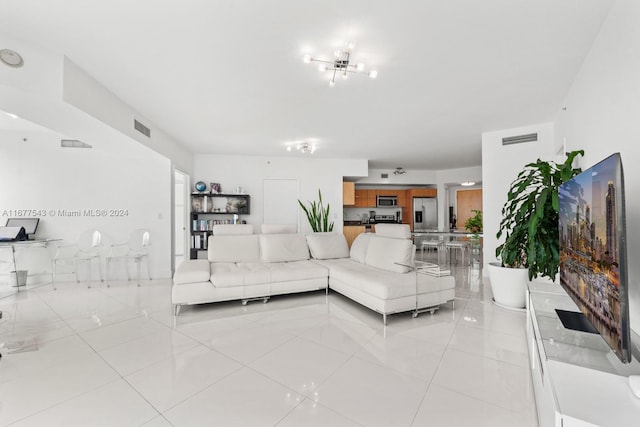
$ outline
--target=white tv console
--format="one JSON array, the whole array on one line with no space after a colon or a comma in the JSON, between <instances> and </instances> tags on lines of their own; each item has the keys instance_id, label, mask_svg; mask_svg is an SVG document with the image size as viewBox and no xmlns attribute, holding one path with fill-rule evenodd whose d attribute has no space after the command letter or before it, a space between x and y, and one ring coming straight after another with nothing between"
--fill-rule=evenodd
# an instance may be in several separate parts
<instances>
[{"instance_id":1,"label":"white tv console","mask_svg":"<svg viewBox=\"0 0 640 427\"><path fill-rule=\"evenodd\" d=\"M622 364L600 335L565 329L554 309L580 311L560 285L535 281L530 283L527 292L527 336L529 351L529 363L531 370L539 423L539 427L561 427L596 426L607 427L640 426L640 399L634 396L628 384L628 376L640 374L640 364L635 356L631 364Z\"/></svg>"}]
</instances>

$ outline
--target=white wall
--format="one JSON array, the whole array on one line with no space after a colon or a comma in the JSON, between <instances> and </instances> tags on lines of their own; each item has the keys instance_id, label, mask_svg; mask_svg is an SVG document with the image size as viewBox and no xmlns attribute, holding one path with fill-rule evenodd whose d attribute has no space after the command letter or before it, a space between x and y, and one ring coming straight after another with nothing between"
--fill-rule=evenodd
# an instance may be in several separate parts
<instances>
[{"instance_id":1,"label":"white wall","mask_svg":"<svg viewBox=\"0 0 640 427\"><path fill-rule=\"evenodd\" d=\"M16 216L14 210L25 209L43 210L47 215L40 215L37 237L63 239L65 244L73 244L82 231L96 227L104 233L106 242L119 243L127 241L130 233L137 228L148 228L151 233L150 262L152 276L156 278L170 278L171 206L170 197L171 169L169 160L150 150L137 144L125 153L116 153L98 148L88 149L60 148L60 136L51 132L0 132L0 157L4 163L0 173L0 221L3 226L7 217ZM76 211L86 209L121 209L125 211L122 216L61 216L59 210ZM40 259L38 265L30 264L37 272L50 272L50 261L42 254L37 254ZM113 266L114 277L125 278L123 265ZM27 262L31 255L25 253L22 258ZM82 266L80 273L87 274ZM98 277L95 270L94 279Z\"/></svg>"},{"instance_id":2,"label":"white wall","mask_svg":"<svg viewBox=\"0 0 640 427\"><path fill-rule=\"evenodd\" d=\"M535 162L539 158L546 160L555 160L554 137L554 126L551 122L524 127L483 133L482 138L482 165L484 241L483 245L484 273L486 276L486 265L496 259L495 250L499 243L496 236L501 218L501 209L507 199L507 193L510 185L526 163ZM538 141L504 146L502 144L502 137L521 135L531 133L538 133Z\"/></svg>"},{"instance_id":3,"label":"white wall","mask_svg":"<svg viewBox=\"0 0 640 427\"><path fill-rule=\"evenodd\" d=\"M561 110L557 117L557 132L556 145L561 146L565 141L567 151L585 149L585 156L580 161L580 167L587 168L615 152L621 152L624 169L626 200L627 237L630 285L632 329L640 333L640 265L637 261L640 257L640 174L638 164L640 157L640 3L636 0L618 0L614 5L565 100L566 111Z\"/></svg>"},{"instance_id":4,"label":"white wall","mask_svg":"<svg viewBox=\"0 0 640 427\"><path fill-rule=\"evenodd\" d=\"M299 197L303 202L317 200L319 188L322 192L324 205L329 203L333 214L331 219L335 221L334 231L342 232L343 213L342 206L342 182L344 176L367 176L367 161L360 159L322 159L318 158L242 156L200 154L195 156L194 171L192 182L203 181L208 184L213 181L222 185L222 192L233 192L239 186L244 187L245 193L251 196L250 215L240 217L257 226L263 223L263 183L265 178L298 179L300 192ZM306 233L311 231L304 213L299 209L300 232Z\"/></svg>"}]
</instances>

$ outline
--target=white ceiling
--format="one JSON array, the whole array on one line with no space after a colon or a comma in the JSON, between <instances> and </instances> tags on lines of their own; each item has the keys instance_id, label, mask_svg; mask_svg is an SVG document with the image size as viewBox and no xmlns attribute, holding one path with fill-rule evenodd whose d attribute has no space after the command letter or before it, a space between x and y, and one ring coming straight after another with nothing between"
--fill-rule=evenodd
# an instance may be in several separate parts
<instances>
[{"instance_id":1,"label":"white ceiling","mask_svg":"<svg viewBox=\"0 0 640 427\"><path fill-rule=\"evenodd\" d=\"M614 0L326 0L322 1L282 0L108 0L0 0L0 30L67 56L157 126L197 153L276 155L301 155L283 150L286 142L314 138L320 146L313 156L339 158L368 158L373 168L440 169L472 166L481 164L481 132L552 121ZM352 58L380 71L377 81L357 75L328 88L328 75L319 73L315 65L302 63L303 53L328 58L335 49L351 39L357 44Z\"/></svg>"}]
</instances>

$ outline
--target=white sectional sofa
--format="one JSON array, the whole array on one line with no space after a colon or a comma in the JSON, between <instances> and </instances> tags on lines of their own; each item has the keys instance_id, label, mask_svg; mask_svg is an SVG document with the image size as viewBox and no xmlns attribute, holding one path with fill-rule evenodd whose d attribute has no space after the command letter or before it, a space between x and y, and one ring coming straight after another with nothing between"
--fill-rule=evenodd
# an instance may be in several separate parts
<instances>
[{"instance_id":1,"label":"white sectional sofa","mask_svg":"<svg viewBox=\"0 0 640 427\"><path fill-rule=\"evenodd\" d=\"M415 311L415 315L426 308L433 312L441 304L455 301L455 280L453 276L436 277L423 274L416 274L410 266L414 264L415 247L410 239L410 228L406 225L377 224L375 233L362 233L354 240L348 257L340 256L340 252L328 248L337 247L344 236L331 233L316 233L306 236L314 260L329 269L329 287L334 290L367 307L383 315L383 322L387 323L387 315L407 311Z\"/></svg>"},{"instance_id":2,"label":"white sectional sofa","mask_svg":"<svg viewBox=\"0 0 640 427\"><path fill-rule=\"evenodd\" d=\"M298 234L251 234L252 226L218 229L209 239L208 260L189 260L181 264L175 274L172 290L172 299L177 316L182 305L206 303L238 299L245 303L252 299L262 299L266 302L270 295L293 293L330 288L383 315L385 325L389 314L428 308L433 311L441 304L455 300L455 281L452 276L434 277L415 273L409 266L413 264L415 248L410 239L409 226L378 224L375 233L364 233L357 237L349 251L344 235L333 233L313 233L305 237ZM226 235L228 231L247 234Z\"/></svg>"},{"instance_id":3,"label":"white sectional sofa","mask_svg":"<svg viewBox=\"0 0 640 427\"><path fill-rule=\"evenodd\" d=\"M269 296L273 295L327 289L328 285L328 276L326 268L310 260L309 250L303 235L295 234L252 234L252 226L231 225L227 227L214 227L214 235L208 238L208 260L189 260L181 263L174 276L172 290L172 301L175 307L175 314L178 315L182 305L187 305L240 299L244 304L253 299L262 299L266 302Z\"/></svg>"}]
</instances>

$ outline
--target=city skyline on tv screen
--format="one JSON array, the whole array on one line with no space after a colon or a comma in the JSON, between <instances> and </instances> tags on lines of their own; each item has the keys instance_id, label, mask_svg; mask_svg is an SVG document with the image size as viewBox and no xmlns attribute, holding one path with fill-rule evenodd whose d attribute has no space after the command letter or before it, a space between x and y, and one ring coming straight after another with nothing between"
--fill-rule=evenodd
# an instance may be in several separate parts
<instances>
[{"instance_id":1,"label":"city skyline on tv screen","mask_svg":"<svg viewBox=\"0 0 640 427\"><path fill-rule=\"evenodd\" d=\"M560 249L560 281L562 285L588 319L623 361L627 359L626 348L628 332L624 322L627 316L626 295L621 296L620 281L621 264L624 260L624 249L621 249L621 232L624 203L622 199L622 173L619 155L615 154L592 167L560 186L559 193L560 218L559 227Z\"/></svg>"}]
</instances>

